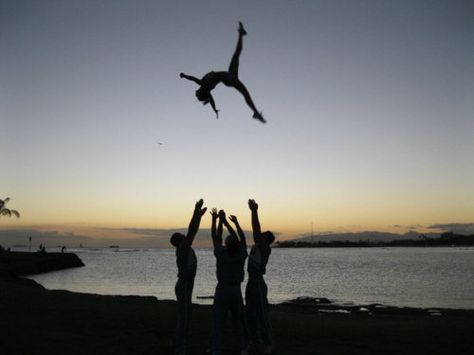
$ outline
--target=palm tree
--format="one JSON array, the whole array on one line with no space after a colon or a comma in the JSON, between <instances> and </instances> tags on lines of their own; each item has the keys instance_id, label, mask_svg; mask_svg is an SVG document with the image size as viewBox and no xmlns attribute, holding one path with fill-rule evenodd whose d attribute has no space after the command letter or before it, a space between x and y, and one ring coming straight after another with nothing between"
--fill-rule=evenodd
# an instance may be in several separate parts
<instances>
[{"instance_id":1,"label":"palm tree","mask_svg":"<svg viewBox=\"0 0 474 355\"><path fill-rule=\"evenodd\" d=\"M18 211L11 209L9 209L5 207L6 203L10 201L10 198L8 197L3 200L0 199L0 216L6 216L10 217L13 215L17 217L18 219L20 216L20 215Z\"/></svg>"}]
</instances>

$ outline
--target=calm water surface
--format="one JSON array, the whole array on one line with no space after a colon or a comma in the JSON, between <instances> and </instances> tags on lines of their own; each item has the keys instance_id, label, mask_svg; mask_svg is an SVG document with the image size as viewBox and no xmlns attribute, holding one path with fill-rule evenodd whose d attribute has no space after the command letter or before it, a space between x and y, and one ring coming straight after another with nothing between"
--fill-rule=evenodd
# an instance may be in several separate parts
<instances>
[{"instance_id":1,"label":"calm water surface","mask_svg":"<svg viewBox=\"0 0 474 355\"><path fill-rule=\"evenodd\" d=\"M377 303L399 306L430 307L474 308L474 248L330 248L308 249L273 249L267 269L266 281L268 285L270 302L275 303L302 296L326 297L340 303L354 303L358 304ZM72 250L84 261L85 267L32 276L30 277L50 289L63 289L87 293L155 296L161 299L174 299L174 287L177 277L174 249L148 249L115 251L110 249L88 250ZM215 260L211 249L195 250L198 258L198 267L193 298L195 303L209 303L209 300L200 300L195 297L212 295L216 284L215 271Z\"/></svg>"}]
</instances>

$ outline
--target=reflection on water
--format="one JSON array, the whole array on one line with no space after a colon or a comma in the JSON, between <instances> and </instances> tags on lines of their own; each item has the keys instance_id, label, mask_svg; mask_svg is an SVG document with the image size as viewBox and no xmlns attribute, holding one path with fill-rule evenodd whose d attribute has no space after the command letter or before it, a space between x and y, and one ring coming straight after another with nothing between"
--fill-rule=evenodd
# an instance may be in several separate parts
<instances>
[{"instance_id":1,"label":"reflection on water","mask_svg":"<svg viewBox=\"0 0 474 355\"><path fill-rule=\"evenodd\" d=\"M341 303L353 302L357 304L378 303L399 306L474 308L474 248L321 248L317 249L274 249L268 266L266 279L269 287L269 301L275 303L302 296L326 297ZM73 250L85 263L86 267L55 272L30 277L46 287L52 289L65 289L73 291L104 294L141 295L151 295L163 299L174 299L174 286L177 276L174 249L138 249L119 252L108 249L84 250ZM193 302L208 303L213 301L196 297L213 295L216 282L214 257L211 250L196 250L198 265Z\"/></svg>"}]
</instances>

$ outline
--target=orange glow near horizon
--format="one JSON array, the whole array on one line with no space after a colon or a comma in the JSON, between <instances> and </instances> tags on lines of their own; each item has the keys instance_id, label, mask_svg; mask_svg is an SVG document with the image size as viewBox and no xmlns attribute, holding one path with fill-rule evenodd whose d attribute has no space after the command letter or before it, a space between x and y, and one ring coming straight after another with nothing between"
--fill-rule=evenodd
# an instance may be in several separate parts
<instances>
[{"instance_id":1,"label":"orange glow near horizon","mask_svg":"<svg viewBox=\"0 0 474 355\"><path fill-rule=\"evenodd\" d=\"M21 214L20 219L12 218L1 218L0 229L36 229L47 231L71 232L96 238L136 238L136 235L125 232L121 228L170 229L187 228L195 202L188 199L176 199L167 203L157 203L149 198L140 203L138 199L125 199L89 201L84 197L74 199L75 204L66 204L64 199L52 200L41 209L36 208L39 203L27 204L27 197L20 194L11 200L9 207L18 209ZM303 200L299 203L290 203L290 199L277 201L259 200L259 212L262 228L272 230L278 233L281 240L294 238L303 235L327 233L358 232L369 230L403 233L415 226L419 232L434 231L425 228L430 224L459 222L470 222L469 218L474 211L466 209L463 214L457 213L457 218L449 217L452 206L446 205L444 210L433 208L420 211L415 204L402 209L394 203L390 205L376 206L369 203L359 204L338 197L331 205L330 199L319 199L319 204L313 201ZM250 214L246 202L232 197L226 207L227 213L237 215L244 229L251 230ZM206 213L201 223L201 228L210 228L210 218ZM208 209L215 206L219 208L215 198L204 201Z\"/></svg>"}]
</instances>

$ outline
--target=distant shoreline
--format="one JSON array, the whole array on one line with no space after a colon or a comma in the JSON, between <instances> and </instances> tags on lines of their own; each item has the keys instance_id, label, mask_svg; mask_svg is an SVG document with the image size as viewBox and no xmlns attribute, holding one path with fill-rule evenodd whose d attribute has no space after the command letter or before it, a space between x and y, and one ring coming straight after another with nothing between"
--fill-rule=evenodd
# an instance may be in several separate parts
<instances>
[{"instance_id":1,"label":"distant shoreline","mask_svg":"<svg viewBox=\"0 0 474 355\"><path fill-rule=\"evenodd\" d=\"M343 241L318 241L294 240L277 242L275 246L277 248L346 248L393 247L449 247L453 246L460 247L470 247L474 246L474 235L460 235L449 232L443 234L438 238L431 238L422 236L418 239L395 240L389 241L371 241L367 240L351 241L347 240Z\"/></svg>"}]
</instances>

